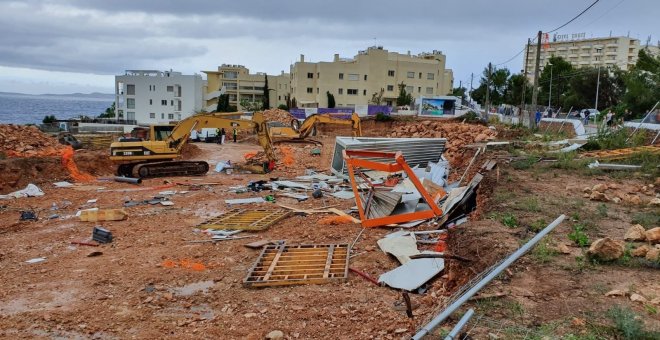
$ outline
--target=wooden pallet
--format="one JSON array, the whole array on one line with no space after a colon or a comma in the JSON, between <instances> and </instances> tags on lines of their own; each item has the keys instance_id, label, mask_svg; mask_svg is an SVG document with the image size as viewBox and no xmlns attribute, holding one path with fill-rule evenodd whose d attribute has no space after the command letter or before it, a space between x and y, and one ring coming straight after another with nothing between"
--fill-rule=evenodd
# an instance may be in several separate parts
<instances>
[{"instance_id":1,"label":"wooden pallet","mask_svg":"<svg viewBox=\"0 0 660 340\"><path fill-rule=\"evenodd\" d=\"M348 276L348 244L312 245L289 245L281 244L265 246L257 260L244 280L243 285L250 288L306 284L319 284L333 282L344 282Z\"/></svg>"},{"instance_id":2,"label":"wooden pallet","mask_svg":"<svg viewBox=\"0 0 660 340\"><path fill-rule=\"evenodd\" d=\"M247 230L256 231L263 230L275 223L289 216L291 212L286 209L253 209L235 208L217 217L212 218L198 225L197 228L204 229L214 229L223 230L227 229L234 230Z\"/></svg>"},{"instance_id":3,"label":"wooden pallet","mask_svg":"<svg viewBox=\"0 0 660 340\"><path fill-rule=\"evenodd\" d=\"M617 149L613 150L608 150L589 152L584 153L580 154L581 159L582 158L609 159L612 160L616 159L620 159L628 157L632 154L642 152L656 153L660 152L660 144L658 145L650 145L638 147Z\"/></svg>"}]
</instances>

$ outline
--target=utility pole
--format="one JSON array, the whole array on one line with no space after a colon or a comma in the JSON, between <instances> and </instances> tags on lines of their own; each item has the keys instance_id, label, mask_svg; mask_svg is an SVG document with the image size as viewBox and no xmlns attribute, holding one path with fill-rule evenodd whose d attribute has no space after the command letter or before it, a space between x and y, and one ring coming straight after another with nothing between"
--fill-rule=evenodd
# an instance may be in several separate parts
<instances>
[{"instance_id":1,"label":"utility pole","mask_svg":"<svg viewBox=\"0 0 660 340\"><path fill-rule=\"evenodd\" d=\"M535 68L534 79L532 102L532 109L529 114L530 116L530 128L533 129L536 127L535 113L537 109L538 90L539 82L539 73L540 61L541 43L542 31L539 31L538 34L537 39Z\"/></svg>"},{"instance_id":2,"label":"utility pole","mask_svg":"<svg viewBox=\"0 0 660 340\"><path fill-rule=\"evenodd\" d=\"M523 86L522 91L522 95L520 112L519 117L520 115L520 122L522 125L522 119L524 112L525 106L526 100L525 102L527 84L528 80L527 75L528 63L529 55L530 43L530 39L528 38L524 68L523 72L524 78Z\"/></svg>"},{"instance_id":3,"label":"utility pole","mask_svg":"<svg viewBox=\"0 0 660 340\"><path fill-rule=\"evenodd\" d=\"M600 66L599 64L598 70L597 83L596 94L595 105L594 109L598 110L598 100L599 92L600 74Z\"/></svg>"},{"instance_id":4,"label":"utility pole","mask_svg":"<svg viewBox=\"0 0 660 340\"><path fill-rule=\"evenodd\" d=\"M488 121L488 115L490 108L489 97L492 68L492 63L489 62L488 66L487 85L486 89L485 106L485 115L481 118L485 121Z\"/></svg>"},{"instance_id":5,"label":"utility pole","mask_svg":"<svg viewBox=\"0 0 660 340\"><path fill-rule=\"evenodd\" d=\"M472 100L471 93L473 89L473 73L471 73L470 84L470 104L472 104Z\"/></svg>"},{"instance_id":6,"label":"utility pole","mask_svg":"<svg viewBox=\"0 0 660 340\"><path fill-rule=\"evenodd\" d=\"M554 66L550 63L547 63L546 66L550 66L551 71L550 76L549 92L548 105L548 110L551 106L552 88L553 67Z\"/></svg>"}]
</instances>

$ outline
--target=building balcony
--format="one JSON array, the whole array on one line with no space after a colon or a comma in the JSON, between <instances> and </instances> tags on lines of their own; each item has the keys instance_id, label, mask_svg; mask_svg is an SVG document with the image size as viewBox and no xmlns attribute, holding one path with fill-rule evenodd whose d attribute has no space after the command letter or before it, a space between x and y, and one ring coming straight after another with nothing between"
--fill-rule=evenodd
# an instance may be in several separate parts
<instances>
[{"instance_id":1,"label":"building balcony","mask_svg":"<svg viewBox=\"0 0 660 340\"><path fill-rule=\"evenodd\" d=\"M605 63L608 64L614 64L618 61L614 60L606 60Z\"/></svg>"},{"instance_id":2,"label":"building balcony","mask_svg":"<svg viewBox=\"0 0 660 340\"><path fill-rule=\"evenodd\" d=\"M572 53L574 54L569 54L568 57L571 58L577 58L578 56L578 54Z\"/></svg>"},{"instance_id":3,"label":"building balcony","mask_svg":"<svg viewBox=\"0 0 660 340\"><path fill-rule=\"evenodd\" d=\"M582 46L579 48L584 49L590 50L592 47L589 45L584 45L586 46Z\"/></svg>"},{"instance_id":4,"label":"building balcony","mask_svg":"<svg viewBox=\"0 0 660 340\"><path fill-rule=\"evenodd\" d=\"M619 44L609 43L604 46L608 47L618 47L618 45Z\"/></svg>"},{"instance_id":5,"label":"building balcony","mask_svg":"<svg viewBox=\"0 0 660 340\"><path fill-rule=\"evenodd\" d=\"M580 48L577 46L573 46L569 47L569 50L577 50Z\"/></svg>"},{"instance_id":6,"label":"building balcony","mask_svg":"<svg viewBox=\"0 0 660 340\"><path fill-rule=\"evenodd\" d=\"M580 60L579 65L589 65L590 63L590 61L581 61Z\"/></svg>"},{"instance_id":7,"label":"building balcony","mask_svg":"<svg viewBox=\"0 0 660 340\"><path fill-rule=\"evenodd\" d=\"M610 51L609 51L605 53L605 55L610 56L614 56L618 55L618 52Z\"/></svg>"},{"instance_id":8,"label":"building balcony","mask_svg":"<svg viewBox=\"0 0 660 340\"><path fill-rule=\"evenodd\" d=\"M589 57L592 55L588 53L582 53L578 56L583 57Z\"/></svg>"}]
</instances>

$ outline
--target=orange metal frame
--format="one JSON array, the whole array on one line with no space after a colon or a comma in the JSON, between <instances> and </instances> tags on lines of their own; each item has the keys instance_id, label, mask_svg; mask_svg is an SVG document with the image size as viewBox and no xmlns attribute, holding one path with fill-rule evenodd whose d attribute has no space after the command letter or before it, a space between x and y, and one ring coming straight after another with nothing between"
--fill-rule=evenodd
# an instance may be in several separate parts
<instances>
[{"instance_id":1,"label":"orange metal frame","mask_svg":"<svg viewBox=\"0 0 660 340\"><path fill-rule=\"evenodd\" d=\"M410 167L405 161L401 152L386 152L355 150L343 150L343 158L345 159L353 191L356 198L356 203L360 216L361 222L363 227L374 227L398 223L403 223L421 219L425 219L442 216L443 212L438 206L435 201L425 189ZM364 208L360 199L359 192L354 172L354 168L363 168L387 172L404 171L431 209L423 211L394 215L371 219L367 219ZM390 158L395 161L392 163L381 163L365 159L361 159L358 157L383 158ZM444 192L435 197L447 195Z\"/></svg>"}]
</instances>

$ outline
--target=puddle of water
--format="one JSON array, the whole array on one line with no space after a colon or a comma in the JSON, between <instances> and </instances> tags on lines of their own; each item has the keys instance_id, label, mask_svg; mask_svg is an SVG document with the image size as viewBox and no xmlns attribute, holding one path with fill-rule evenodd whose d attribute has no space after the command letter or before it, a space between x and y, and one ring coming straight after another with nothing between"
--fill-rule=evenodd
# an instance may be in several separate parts
<instances>
[{"instance_id":1,"label":"puddle of water","mask_svg":"<svg viewBox=\"0 0 660 340\"><path fill-rule=\"evenodd\" d=\"M198 292L202 292L206 293L215 283L211 280L203 281L188 284L182 287L177 288L173 289L175 294L181 296L189 296L194 294Z\"/></svg>"}]
</instances>

